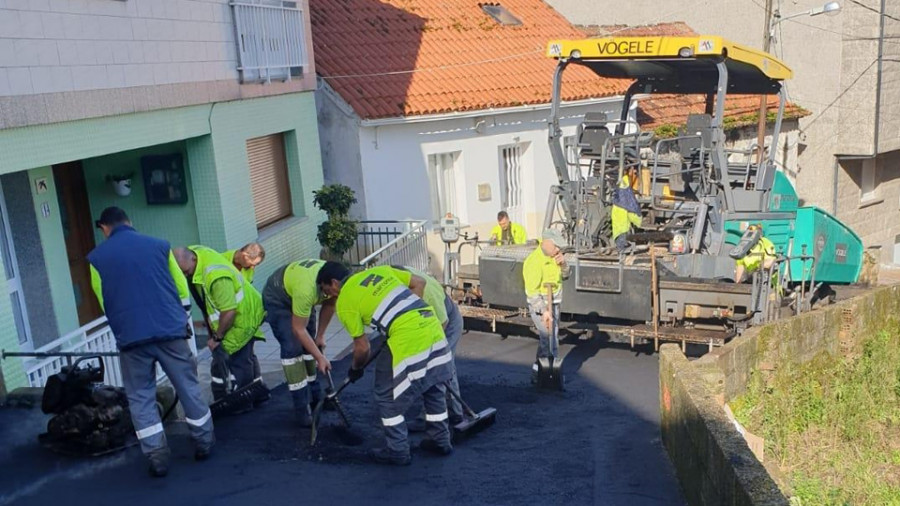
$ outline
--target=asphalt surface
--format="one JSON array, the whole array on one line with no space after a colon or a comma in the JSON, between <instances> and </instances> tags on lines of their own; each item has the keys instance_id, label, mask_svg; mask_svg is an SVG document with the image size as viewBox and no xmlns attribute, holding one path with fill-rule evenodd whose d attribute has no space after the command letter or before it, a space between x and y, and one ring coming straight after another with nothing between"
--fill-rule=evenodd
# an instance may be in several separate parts
<instances>
[{"instance_id":1,"label":"asphalt surface","mask_svg":"<svg viewBox=\"0 0 900 506\"><path fill-rule=\"evenodd\" d=\"M273 398L252 413L216 420L217 445L210 461L196 464L184 424L174 423L166 427L173 453L169 477L162 479L148 478L144 459L137 448L90 460L59 457L35 444L47 421L38 409L0 409L0 504L180 505L315 504L491 504L684 505L672 467L661 444L658 423L658 356L611 345L601 338L582 340L572 337L561 346L567 383L566 392L537 392L529 381L536 340L470 332L461 340L457 361L463 395L476 411L491 405L499 410L496 424L474 437L458 443L452 456L438 458L414 449L412 466L399 468L370 463L365 452L383 443L372 397L371 369L360 382L347 388L340 398L362 443L353 447L343 444L336 413L325 412L318 446L309 447L309 431L292 426L290 403L284 385L273 391ZM348 366L347 359L335 363L335 379L342 379ZM410 435L414 447L422 437L418 434Z\"/></svg>"}]
</instances>

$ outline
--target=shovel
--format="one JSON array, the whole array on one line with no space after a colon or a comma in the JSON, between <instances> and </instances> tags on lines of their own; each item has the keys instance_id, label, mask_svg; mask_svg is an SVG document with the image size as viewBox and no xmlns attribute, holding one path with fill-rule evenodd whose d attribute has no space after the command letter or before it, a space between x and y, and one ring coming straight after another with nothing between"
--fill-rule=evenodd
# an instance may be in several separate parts
<instances>
[{"instance_id":1,"label":"shovel","mask_svg":"<svg viewBox=\"0 0 900 506\"><path fill-rule=\"evenodd\" d=\"M462 421L453 426L455 440L457 439L471 436L487 428L494 424L496 420L497 411L494 407L489 407L477 413L447 384L447 391L460 403L463 408L465 415Z\"/></svg>"},{"instance_id":2,"label":"shovel","mask_svg":"<svg viewBox=\"0 0 900 506\"><path fill-rule=\"evenodd\" d=\"M310 441L310 445L315 445L317 439L319 422L324 406L328 404L334 407L342 421L344 428L349 429L351 425L341 404L338 395L350 384L350 380L345 380L338 389L335 389L331 373L329 370L326 375L328 385L325 397L319 400L314 409L312 415L312 421Z\"/></svg>"}]
</instances>

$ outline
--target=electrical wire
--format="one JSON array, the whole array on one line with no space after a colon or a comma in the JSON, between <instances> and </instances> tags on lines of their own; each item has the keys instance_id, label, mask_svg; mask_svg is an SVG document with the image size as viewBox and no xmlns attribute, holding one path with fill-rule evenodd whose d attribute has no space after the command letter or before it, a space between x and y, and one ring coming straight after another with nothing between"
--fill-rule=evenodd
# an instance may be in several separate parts
<instances>
[{"instance_id":1,"label":"electrical wire","mask_svg":"<svg viewBox=\"0 0 900 506\"><path fill-rule=\"evenodd\" d=\"M331 76L320 75L321 79L329 80L354 79L372 77L379 77L399 75L406 75L427 72L431 72L449 69L473 66L512 60L543 53L547 50L542 46L540 49L522 53L478 61L453 64L405 70L372 73L350 74ZM680 5L678 9L659 17L656 21L647 24L649 25L658 24L663 22L667 19L683 11L685 5ZM635 28L632 26L627 26L609 32L604 36L608 37L620 32L629 30ZM694 8L698 8L703 5L707 4L712 0L702 0Z\"/></svg>"}]
</instances>

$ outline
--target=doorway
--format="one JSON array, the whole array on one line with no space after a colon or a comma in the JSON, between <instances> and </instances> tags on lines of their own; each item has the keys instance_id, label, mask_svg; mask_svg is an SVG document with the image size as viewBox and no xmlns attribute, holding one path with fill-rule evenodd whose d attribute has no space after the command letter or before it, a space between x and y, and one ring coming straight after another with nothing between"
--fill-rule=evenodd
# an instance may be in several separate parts
<instances>
[{"instance_id":1,"label":"doorway","mask_svg":"<svg viewBox=\"0 0 900 506\"><path fill-rule=\"evenodd\" d=\"M89 266L86 256L95 246L91 215L84 173L80 160L52 166L53 170L69 267L79 321L79 325L83 326L100 317L102 313L96 297L92 290Z\"/></svg>"}]
</instances>

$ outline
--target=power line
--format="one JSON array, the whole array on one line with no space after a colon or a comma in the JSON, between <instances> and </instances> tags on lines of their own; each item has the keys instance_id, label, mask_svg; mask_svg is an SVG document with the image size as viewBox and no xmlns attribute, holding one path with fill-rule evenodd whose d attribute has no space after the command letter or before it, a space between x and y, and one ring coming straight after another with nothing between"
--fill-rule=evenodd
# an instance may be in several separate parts
<instances>
[{"instance_id":1,"label":"power line","mask_svg":"<svg viewBox=\"0 0 900 506\"><path fill-rule=\"evenodd\" d=\"M882 12L870 6L866 5L862 3L857 0L849 0L850 2L855 4L879 15L891 19L895 21L900 21L900 19Z\"/></svg>"},{"instance_id":2,"label":"power line","mask_svg":"<svg viewBox=\"0 0 900 506\"><path fill-rule=\"evenodd\" d=\"M861 79L878 61L877 57L847 86L844 90L810 121L806 125L806 126L799 131L804 132L813 124L836 103L854 86L858 83Z\"/></svg>"},{"instance_id":3,"label":"power line","mask_svg":"<svg viewBox=\"0 0 900 506\"><path fill-rule=\"evenodd\" d=\"M334 80L373 77L380 77L398 75L406 75L427 72L431 72L455 68L466 67L512 60L543 53L546 48L541 48L536 50L523 53L478 61L461 63L434 67L419 68L404 70L359 74L351 74L332 76L319 76L326 80ZM649 24L657 24L683 11L685 6L681 5L679 8L658 18L655 22ZM632 26L626 26L621 28L607 33L607 37L623 31L629 30L633 28ZM701 0L695 7L707 4L712 0Z\"/></svg>"}]
</instances>

